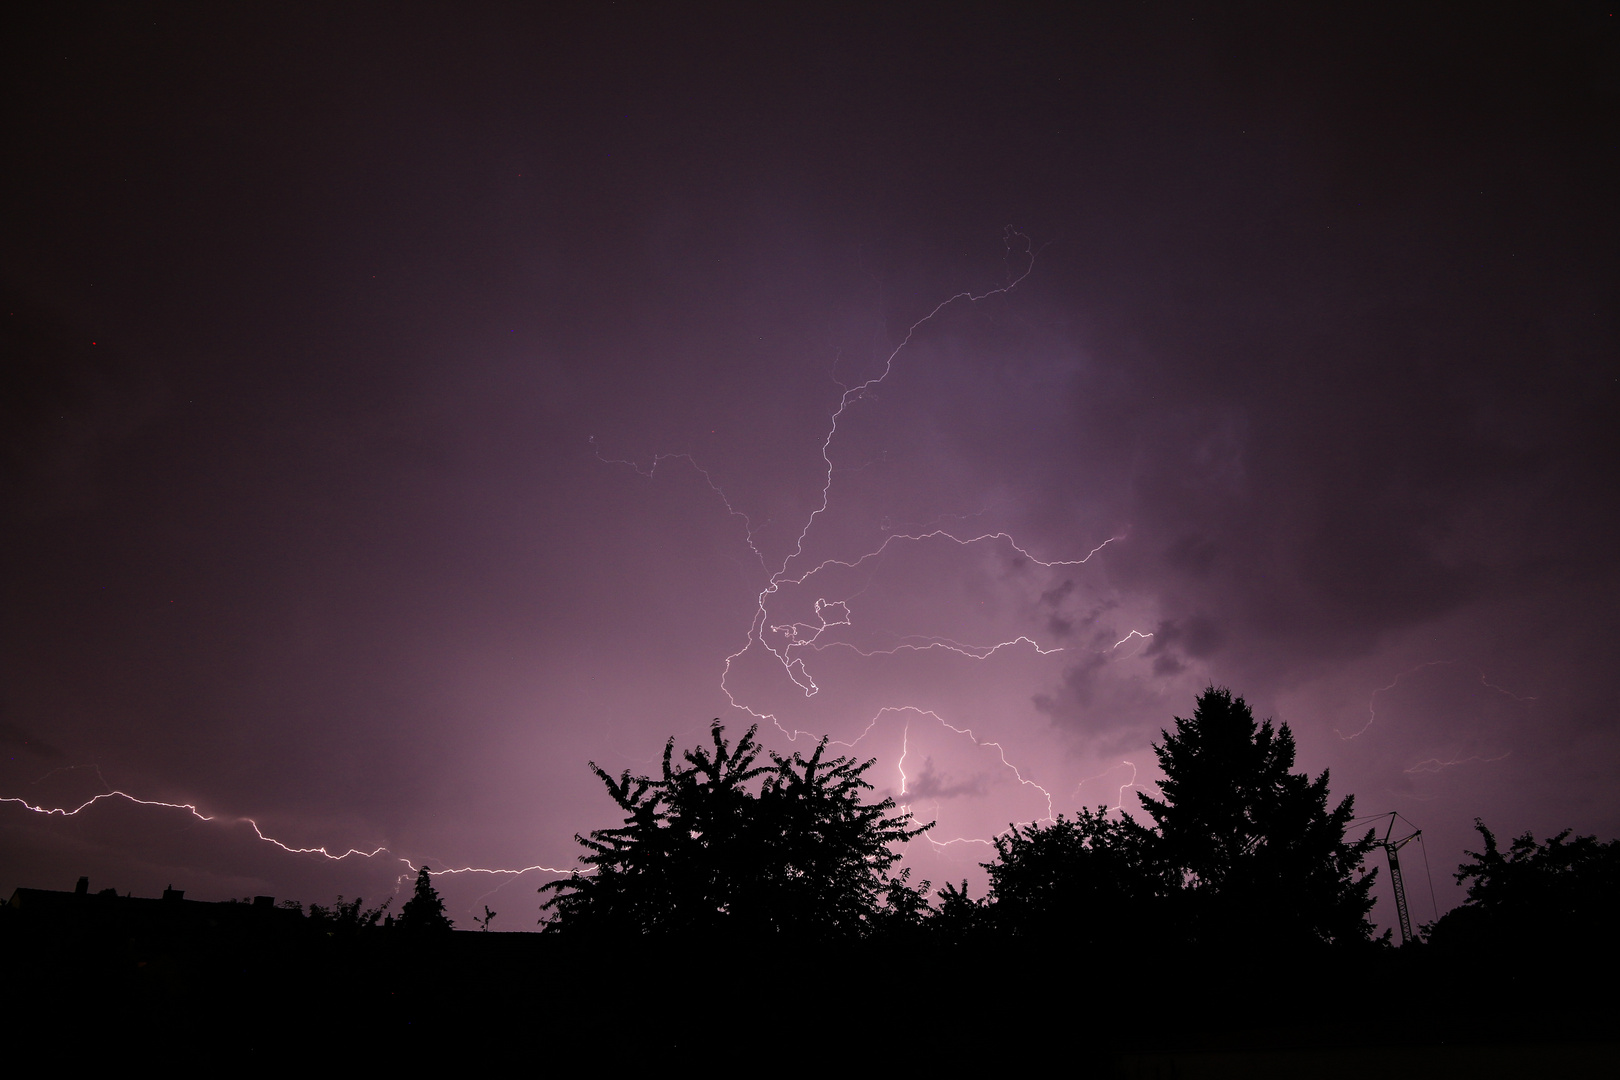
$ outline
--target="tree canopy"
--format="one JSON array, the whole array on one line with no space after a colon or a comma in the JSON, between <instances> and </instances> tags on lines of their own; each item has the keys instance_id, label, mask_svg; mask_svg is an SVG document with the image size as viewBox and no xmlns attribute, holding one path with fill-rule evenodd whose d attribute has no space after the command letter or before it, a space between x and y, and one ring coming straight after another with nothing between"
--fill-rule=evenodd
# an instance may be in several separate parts
<instances>
[{"instance_id":1,"label":"tree canopy","mask_svg":"<svg viewBox=\"0 0 1620 1080\"><path fill-rule=\"evenodd\" d=\"M308 915L311 924L330 936L350 936L377 926L384 918L391 900L373 908L364 910L360 896L346 902L341 894L330 908L317 904L311 904Z\"/></svg>"},{"instance_id":2,"label":"tree canopy","mask_svg":"<svg viewBox=\"0 0 1620 1080\"><path fill-rule=\"evenodd\" d=\"M771 754L763 764L754 726L732 747L717 719L711 727L712 749L692 748L676 759L673 737L666 745L660 776L611 775L590 764L626 817L622 825L576 838L586 849L583 871L543 887L551 932L607 932L652 935L720 934L738 937L860 937L924 907L920 893L890 871L900 855L894 847L919 835L931 826L914 826L909 814L893 814L893 800L865 803L861 794L872 787L862 776L874 762L827 756L825 738L809 757Z\"/></svg>"},{"instance_id":3,"label":"tree canopy","mask_svg":"<svg viewBox=\"0 0 1620 1080\"><path fill-rule=\"evenodd\" d=\"M673 738L666 745L660 775L613 775L590 765L624 814L623 824L582 836L581 871L541 888L550 932L675 937L865 937L885 928L924 927L944 941L1000 935L1112 948L1123 934L1173 947L1364 943L1371 936L1372 874L1361 866L1375 839L1346 840L1354 798L1328 806L1328 776L1294 773L1295 743L1287 724L1257 723L1244 699L1211 686L1154 748L1164 774L1159 797L1141 796L1153 828L1101 807L1045 824L1015 825L993 841L997 858L985 864L990 892L979 902L948 886L934 909L895 867L900 845L925 831L887 799L867 804L864 774L874 762L827 756L826 739L809 756L764 754L752 727L732 746L715 720L709 742L677 755Z\"/></svg>"},{"instance_id":4,"label":"tree canopy","mask_svg":"<svg viewBox=\"0 0 1620 1080\"><path fill-rule=\"evenodd\" d=\"M1111 816L1105 807L1083 810L1073 820L1061 815L1050 825L1015 826L993 841L997 854L995 861L983 865L989 876L989 906L996 930L1012 935L1063 939L1092 946L1144 928L1162 911L1167 882L1162 869L1156 863L1153 835L1126 816ZM946 905L959 901L953 895L941 894Z\"/></svg>"},{"instance_id":5,"label":"tree canopy","mask_svg":"<svg viewBox=\"0 0 1620 1080\"><path fill-rule=\"evenodd\" d=\"M1156 847L1162 860L1181 876L1184 917L1195 939L1343 943L1370 938L1373 871L1362 872L1362 863L1375 844L1372 831L1359 841L1346 841L1345 830L1354 816L1352 795L1328 810L1328 771L1314 779L1294 771L1295 743L1288 724L1257 723L1248 704L1225 688L1210 687L1198 698L1192 718L1175 718L1175 732L1161 731L1162 742L1153 746L1164 775L1160 800L1140 793L1141 802L1157 827Z\"/></svg>"},{"instance_id":6,"label":"tree canopy","mask_svg":"<svg viewBox=\"0 0 1620 1080\"><path fill-rule=\"evenodd\" d=\"M418 872L412 898L403 905L398 923L400 928L407 931L424 932L447 932L453 928L453 923L445 914L442 900L433 886L429 868L424 865Z\"/></svg>"},{"instance_id":7,"label":"tree canopy","mask_svg":"<svg viewBox=\"0 0 1620 1080\"><path fill-rule=\"evenodd\" d=\"M1528 831L1512 840L1504 852L1492 831L1476 818L1475 826L1483 841L1482 850L1464 852L1471 860L1460 865L1455 876L1459 884L1468 883L1465 904L1441 917L1430 933L1435 944L1446 949L1489 948L1493 955L1503 950L1542 951L1554 946L1577 948L1589 955L1595 950L1612 953L1620 943L1613 917L1616 892L1620 890L1620 841L1599 842L1594 836L1574 836L1567 829L1539 844Z\"/></svg>"}]
</instances>

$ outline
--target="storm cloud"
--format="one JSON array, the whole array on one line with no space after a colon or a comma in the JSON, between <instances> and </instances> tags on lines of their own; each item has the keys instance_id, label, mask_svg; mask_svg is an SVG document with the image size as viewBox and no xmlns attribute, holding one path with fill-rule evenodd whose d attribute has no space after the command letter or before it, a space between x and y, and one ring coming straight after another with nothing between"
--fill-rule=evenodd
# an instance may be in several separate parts
<instances>
[{"instance_id":1,"label":"storm cloud","mask_svg":"<svg viewBox=\"0 0 1620 1080\"><path fill-rule=\"evenodd\" d=\"M1369 810L1397 809L1427 830L1441 903L1475 815L1499 831L1614 833L1617 451L1615 26L1593 8L1468 12L1184 4L1142 10L815 8L763 11L357 7L318 13L249 5L207 12L142 5L34 17L6 42L5 331L4 717L34 742L0 769L0 795L67 808L109 787L215 816L105 802L68 820L0 803L0 836L18 885L61 887L83 872L147 894L183 877L190 896L376 894L397 888L403 865L562 869L617 812L585 765L652 770L668 736L693 744L715 715L786 753L829 736L832 751L877 759L867 779L965 841L1153 783L1151 744L1206 684L1228 685L1299 737L1300 763ZM529 894L551 870L443 880L458 918L499 887ZM939 843L907 856L937 881L972 873L985 845ZM243 820L293 845L389 852L339 862L264 845Z\"/></svg>"}]
</instances>

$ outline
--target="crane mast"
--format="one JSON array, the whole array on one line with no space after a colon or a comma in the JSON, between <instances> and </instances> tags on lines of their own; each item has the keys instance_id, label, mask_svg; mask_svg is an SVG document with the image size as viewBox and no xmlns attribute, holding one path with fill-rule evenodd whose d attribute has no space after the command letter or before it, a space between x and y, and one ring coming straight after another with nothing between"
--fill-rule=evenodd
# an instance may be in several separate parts
<instances>
[{"instance_id":1,"label":"crane mast","mask_svg":"<svg viewBox=\"0 0 1620 1080\"><path fill-rule=\"evenodd\" d=\"M1394 835L1394 827L1398 819L1404 821L1397 812L1389 812L1383 836L1377 843L1386 852L1403 946L1414 939L1398 854L1399 849L1412 841L1421 837L1421 830L1413 828L1411 832L1397 839ZM1387 815L1378 815L1381 819Z\"/></svg>"}]
</instances>

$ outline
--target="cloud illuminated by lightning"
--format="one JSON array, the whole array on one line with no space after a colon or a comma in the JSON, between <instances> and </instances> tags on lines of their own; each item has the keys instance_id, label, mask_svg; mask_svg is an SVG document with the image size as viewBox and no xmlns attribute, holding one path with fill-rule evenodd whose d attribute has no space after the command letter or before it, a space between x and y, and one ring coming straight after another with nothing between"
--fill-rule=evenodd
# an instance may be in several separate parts
<instances>
[{"instance_id":1,"label":"cloud illuminated by lightning","mask_svg":"<svg viewBox=\"0 0 1620 1080\"><path fill-rule=\"evenodd\" d=\"M898 359L923 327L955 304L973 304L1014 291L1034 268L1035 254L1027 237L1009 229L1004 238L1009 259L1017 252L1026 262L1007 284L978 293L965 291L946 298L909 326L876 375L853 385L844 385L818 450L824 467L819 503L808 514L790 551L762 583L742 645L721 663L720 687L731 706L756 721L769 722L791 741L817 734L796 727L777 714L741 699L730 681L735 666L753 649L763 650L806 698L821 690L806 663L807 657L831 648L848 649L865 658L942 649L979 662L1010 648L1027 647L1041 657L1065 650L1022 634L1000 641L970 643L939 635L905 635L888 648L865 648L833 636L838 629L854 627L858 595L818 596L812 602L813 621L772 621L770 603L786 587L806 587L827 570L856 570L895 550L930 543L950 543L959 547L1000 546L1028 563L1046 569L1081 566L1120 538L1112 535L1074 558L1039 558L1008 533L998 531L965 536L940 528L890 533L877 547L853 558L829 558L801 571L795 571L813 526L831 505L835 474L832 449L848 409L872 395L894 370ZM979 747L996 749L1002 767L1012 772L1018 783L1041 793L1047 812L1035 821L1055 820L1052 792L1024 775L997 741L980 739L971 728L951 723L934 710L908 704L881 707L854 740L829 740L833 745L853 749L888 715L906 715L897 770L901 796L907 794L909 781L905 767L912 717L925 717ZM592 449L603 462L623 464L650 480L663 462L682 460L696 469L730 514L744 521L748 545L763 567L767 562L755 543L751 519L734 504L708 470L689 454L660 454L645 468L634 462L606 457L592 442ZM930 833L925 835L936 848L958 843L990 843L986 838L938 839ZM1146 642L1154 635L1134 629L1108 652L1134 640ZM1131 779L1121 786L1116 810L1122 808L1124 791L1135 784L1135 765Z\"/></svg>"},{"instance_id":2,"label":"cloud illuminated by lightning","mask_svg":"<svg viewBox=\"0 0 1620 1080\"><path fill-rule=\"evenodd\" d=\"M774 570L757 544L752 518L734 504L708 470L690 453L660 453L645 468L633 461L605 456L592 437L590 447L602 462L625 466L651 481L666 462L685 462L702 477L730 515L743 523L746 544L766 576L741 648L724 658L719 683L732 707L761 722L769 721L791 741L810 733L792 727L774 713L753 708L735 695L728 681L735 663L756 646L768 653L807 698L819 690L805 663L805 656L833 648L850 649L865 657L942 649L979 662L1010 648L1027 647L1042 657L1065 649L1045 646L1027 634L989 643L966 643L942 636L908 635L886 649L864 649L848 641L824 639L834 628L854 626L855 597L817 598L814 603L815 622L772 623L769 613L770 600L786 586L805 587L819 574L835 568L853 570L903 546L945 542L961 547L1000 546L1031 564L1048 569L1083 565L1120 537L1110 536L1076 558L1039 559L1005 531L961 536L941 528L889 534L877 548L853 559L829 559L794 575L811 529L830 506L835 474L831 449L846 413L855 403L872 396L892 372L902 353L923 327L952 306L977 303L1014 291L1033 270L1036 255L1027 237L1009 228L1004 237L1008 259L1021 256L1025 266L1004 285L978 293L963 291L948 297L912 324L875 376L853 385L844 385L819 450L825 469L818 505L807 515L791 550ZM297 846L264 833L255 819L203 813L194 803L144 799L102 783L109 789L73 807L50 807L15 796L0 799L46 817L72 817L104 801L122 800L135 805L181 811L205 822L248 825L259 840L292 855L312 855L333 861L390 857L415 872L419 864L380 845L369 850L353 847L338 852L327 845ZM1011 772L1019 785L1040 793L1047 811L1035 821L1054 821L1053 795L1011 763L1001 742L980 738L972 728L951 723L934 710L906 704L881 707L855 739L832 744L853 749L887 716L907 715L899 764L900 792L906 794L905 756L911 717L927 718L980 748L995 749L1002 767ZM575 870L538 864L516 868L454 867L429 871L434 875L474 874L514 877L534 872L569 874ZM937 848L959 843L990 843L988 839L964 837L944 841L925 833ZM1134 629L1108 652L1132 640L1147 641L1152 635ZM1131 780L1120 787L1119 810L1125 790L1135 784L1135 765Z\"/></svg>"}]
</instances>

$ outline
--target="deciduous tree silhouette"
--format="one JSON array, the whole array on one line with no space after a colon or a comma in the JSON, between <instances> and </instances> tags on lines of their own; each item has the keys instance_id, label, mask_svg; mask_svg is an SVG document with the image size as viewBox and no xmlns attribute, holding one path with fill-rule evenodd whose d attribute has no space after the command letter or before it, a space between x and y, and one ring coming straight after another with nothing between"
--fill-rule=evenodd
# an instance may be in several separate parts
<instances>
[{"instance_id":1,"label":"deciduous tree silhouette","mask_svg":"<svg viewBox=\"0 0 1620 1080\"><path fill-rule=\"evenodd\" d=\"M699 746L675 760L673 738L667 743L660 777L612 775L591 764L626 816L623 825L576 838L588 851L580 858L588 870L542 887L550 932L599 932L665 936L802 937L862 937L876 932L888 920L917 917L924 906L920 892L889 871L900 856L893 847L920 834L930 826L913 826L909 815L891 815L893 800L863 803L865 764L843 757L827 759L825 738L809 757L769 755L769 764L762 764L753 726L731 747L718 720L711 727L712 751Z\"/></svg>"},{"instance_id":2,"label":"deciduous tree silhouette","mask_svg":"<svg viewBox=\"0 0 1620 1080\"><path fill-rule=\"evenodd\" d=\"M404 904L397 924L403 931L441 933L453 930L453 922L445 915L443 902L432 884L429 867L423 866L418 873L412 898Z\"/></svg>"},{"instance_id":3,"label":"deciduous tree silhouette","mask_svg":"<svg viewBox=\"0 0 1620 1080\"><path fill-rule=\"evenodd\" d=\"M362 899L358 897L351 901L346 901L340 894L331 908L312 903L307 917L314 927L330 936L345 937L376 926L383 918L391 900L371 909L362 909Z\"/></svg>"},{"instance_id":4,"label":"deciduous tree silhouette","mask_svg":"<svg viewBox=\"0 0 1620 1080\"><path fill-rule=\"evenodd\" d=\"M964 879L959 888L948 883L936 894L940 903L926 918L926 928L935 941L950 944L983 942L988 940L998 931L991 924L988 904L985 899L975 900L971 897L968 882Z\"/></svg>"},{"instance_id":5,"label":"deciduous tree silhouette","mask_svg":"<svg viewBox=\"0 0 1620 1080\"><path fill-rule=\"evenodd\" d=\"M1046 827L1033 823L995 838L996 860L983 865L989 874L989 894L984 914L996 933L1064 942L1087 948L1111 948L1120 939L1158 930L1153 924L1162 918L1168 878L1164 867L1157 861L1154 835L1124 815L1112 816L1101 806L1096 811L1084 810L1072 820L1062 816ZM941 893L946 908L963 897Z\"/></svg>"},{"instance_id":6,"label":"deciduous tree silhouette","mask_svg":"<svg viewBox=\"0 0 1620 1080\"><path fill-rule=\"evenodd\" d=\"M1224 688L1211 687L1199 696L1192 718L1175 718L1175 732L1161 731L1163 742L1154 746L1164 777L1160 800L1141 794L1141 802L1157 826L1159 855L1179 876L1182 926L1198 942L1288 947L1303 943L1350 943L1370 939L1373 871L1362 872L1362 862L1375 844L1371 831L1360 841L1347 841L1344 833L1353 816L1353 795L1328 810L1328 771L1314 779L1292 771L1296 748L1288 725L1257 724L1247 703Z\"/></svg>"},{"instance_id":7,"label":"deciduous tree silhouette","mask_svg":"<svg viewBox=\"0 0 1620 1080\"><path fill-rule=\"evenodd\" d=\"M1620 944L1620 930L1614 919L1616 896L1620 894L1620 841L1599 842L1593 835L1571 838L1568 829L1539 845L1528 832L1514 839L1504 853L1491 830L1476 818L1475 825L1483 841L1483 851L1465 851L1471 861L1459 865L1456 880L1469 885L1465 904L1443 916L1431 930L1431 942L1444 951L1482 949L1497 957L1504 952L1558 959L1552 954L1565 953L1564 962L1614 954Z\"/></svg>"}]
</instances>

